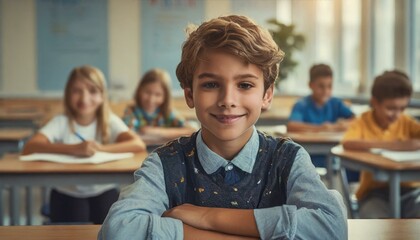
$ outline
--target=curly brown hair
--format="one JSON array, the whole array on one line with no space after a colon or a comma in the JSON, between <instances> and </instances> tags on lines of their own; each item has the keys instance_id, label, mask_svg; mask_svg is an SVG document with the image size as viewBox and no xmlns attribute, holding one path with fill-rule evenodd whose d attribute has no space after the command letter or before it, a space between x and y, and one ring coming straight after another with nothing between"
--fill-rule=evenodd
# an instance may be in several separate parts
<instances>
[{"instance_id":1,"label":"curly brown hair","mask_svg":"<svg viewBox=\"0 0 420 240\"><path fill-rule=\"evenodd\" d=\"M259 26L248 17L236 15L228 15L230 16L219 17L208 21L201 24L198 28L194 29L191 26L186 30L189 35L182 48L182 53L181 60L176 69L176 74L182 88L192 88L192 83L193 75L197 67L200 54L207 50L221 50L225 52L239 57L248 63L254 64L262 70L264 79L264 89L267 90L275 81L278 75L279 65L285 55L279 48L268 31Z\"/></svg>"},{"instance_id":2,"label":"curly brown hair","mask_svg":"<svg viewBox=\"0 0 420 240\"><path fill-rule=\"evenodd\" d=\"M397 70L390 71L386 71L380 75L375 78L371 91L372 97L379 101L386 99L390 99L406 97L411 97L412 93L412 86L409 77L404 72Z\"/></svg>"}]
</instances>

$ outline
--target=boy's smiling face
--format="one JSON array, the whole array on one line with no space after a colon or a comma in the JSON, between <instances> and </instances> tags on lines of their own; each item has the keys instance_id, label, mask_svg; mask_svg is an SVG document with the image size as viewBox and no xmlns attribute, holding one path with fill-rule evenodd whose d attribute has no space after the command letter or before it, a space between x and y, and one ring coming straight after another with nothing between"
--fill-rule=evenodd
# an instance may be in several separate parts
<instances>
[{"instance_id":1,"label":"boy's smiling face","mask_svg":"<svg viewBox=\"0 0 420 240\"><path fill-rule=\"evenodd\" d=\"M267 109L270 105L273 95L273 88L272 86L264 93L264 82L262 70L253 64L248 64L236 56L219 51L208 51L200 55L201 56L193 77L192 89L188 88L184 90L186 101L190 108L195 108L197 117L201 124L202 128L202 136L204 141L208 147L223 157L227 159L234 156L225 156L223 148L230 148L235 154L244 146L251 136L253 131L253 126L260 116L262 109Z\"/></svg>"},{"instance_id":2,"label":"boy's smiling face","mask_svg":"<svg viewBox=\"0 0 420 240\"><path fill-rule=\"evenodd\" d=\"M319 77L315 79L311 82L309 84L310 89L311 87L312 93L312 97L315 102L318 106L322 106L323 105L330 99L332 92L332 77L328 76L324 76L326 77Z\"/></svg>"},{"instance_id":3,"label":"boy's smiling face","mask_svg":"<svg viewBox=\"0 0 420 240\"><path fill-rule=\"evenodd\" d=\"M371 104L374 111L374 118L377 123L382 129L386 129L399 118L406 108L408 106L410 98L408 97L398 97L400 98L384 99L380 101L374 98L371 99Z\"/></svg>"}]
</instances>

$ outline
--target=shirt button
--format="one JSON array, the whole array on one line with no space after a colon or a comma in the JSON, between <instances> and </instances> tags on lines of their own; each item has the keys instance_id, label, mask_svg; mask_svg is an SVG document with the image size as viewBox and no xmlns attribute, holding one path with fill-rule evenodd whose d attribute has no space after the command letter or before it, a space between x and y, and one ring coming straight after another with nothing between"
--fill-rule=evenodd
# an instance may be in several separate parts
<instances>
[{"instance_id":1,"label":"shirt button","mask_svg":"<svg viewBox=\"0 0 420 240\"><path fill-rule=\"evenodd\" d=\"M232 164L228 164L225 168L226 171L229 171L233 169L233 165Z\"/></svg>"}]
</instances>

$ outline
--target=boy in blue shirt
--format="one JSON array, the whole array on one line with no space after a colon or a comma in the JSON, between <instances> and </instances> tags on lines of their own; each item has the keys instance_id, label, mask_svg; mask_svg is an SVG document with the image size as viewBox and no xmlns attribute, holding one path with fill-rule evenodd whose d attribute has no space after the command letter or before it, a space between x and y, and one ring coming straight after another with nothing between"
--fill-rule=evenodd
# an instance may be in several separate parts
<instances>
[{"instance_id":1,"label":"boy in blue shirt","mask_svg":"<svg viewBox=\"0 0 420 240\"><path fill-rule=\"evenodd\" d=\"M342 132L346 130L348 125L348 120L354 117L354 115L350 109L350 108L345 105L342 100L331 96L332 92L333 73L331 68L327 65L323 64L312 65L310 72L310 77L309 86L312 92L312 94L301 99L296 102L289 117L287 126L287 130L291 132L298 132L296 131L306 132L311 131L316 132L335 131Z\"/></svg>"},{"instance_id":2,"label":"boy in blue shirt","mask_svg":"<svg viewBox=\"0 0 420 240\"><path fill-rule=\"evenodd\" d=\"M325 64L318 64L311 67L309 73L310 77L309 84L312 94L301 99L296 102L289 117L287 127L287 132L343 132L347 129L349 122L354 116L353 112L344 104L342 100L332 96L333 72L331 68ZM316 167L326 167L326 156L322 155L311 155L312 161ZM347 174L351 181L357 181L358 177L358 172L348 171Z\"/></svg>"},{"instance_id":3,"label":"boy in blue shirt","mask_svg":"<svg viewBox=\"0 0 420 240\"><path fill-rule=\"evenodd\" d=\"M270 106L273 96L273 87L283 55L267 31L259 27L247 17L232 15L209 20L191 32L183 46L181 59L176 72L184 92L187 105L195 110L202 129L188 137L183 137L168 143L152 152L140 169L135 172L135 182L122 191L120 198L111 208L97 239L294 239L347 239L346 209L338 192L326 189L316 172L306 151L298 145L287 139L275 139L257 131L254 125L263 110Z\"/></svg>"}]
</instances>

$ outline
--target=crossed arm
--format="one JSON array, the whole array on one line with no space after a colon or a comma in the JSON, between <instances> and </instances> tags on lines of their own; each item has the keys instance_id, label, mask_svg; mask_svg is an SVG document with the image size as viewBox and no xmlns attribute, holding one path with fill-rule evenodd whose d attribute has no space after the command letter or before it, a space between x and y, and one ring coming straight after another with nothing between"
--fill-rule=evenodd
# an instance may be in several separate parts
<instances>
[{"instance_id":1,"label":"crossed arm","mask_svg":"<svg viewBox=\"0 0 420 240\"><path fill-rule=\"evenodd\" d=\"M259 234L252 209L238 209L216 208L212 208L196 206L189 204L184 204L166 211L163 216L181 220L183 223L184 239L198 239L196 237L212 239L259 239Z\"/></svg>"}]
</instances>

